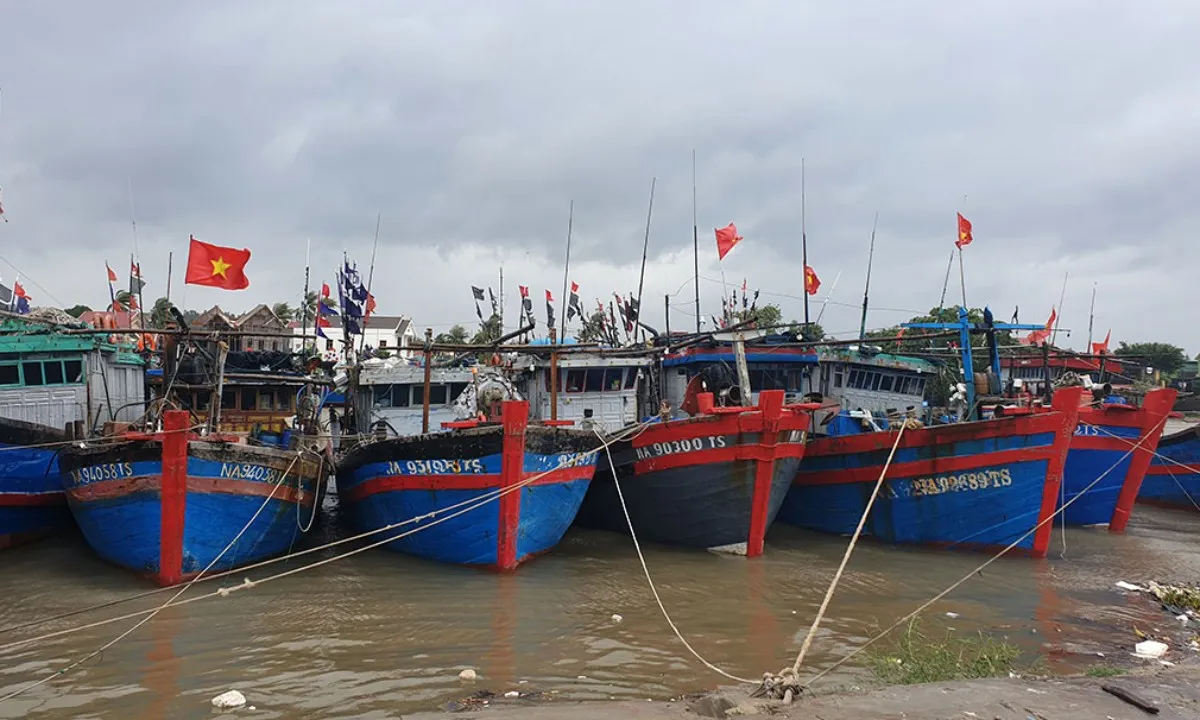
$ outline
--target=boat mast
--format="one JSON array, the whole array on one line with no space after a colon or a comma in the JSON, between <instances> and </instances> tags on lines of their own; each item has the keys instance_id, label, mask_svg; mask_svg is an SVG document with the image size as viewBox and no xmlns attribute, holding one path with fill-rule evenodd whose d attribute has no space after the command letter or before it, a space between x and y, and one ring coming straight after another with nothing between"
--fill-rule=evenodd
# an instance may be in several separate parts
<instances>
[{"instance_id":1,"label":"boat mast","mask_svg":"<svg viewBox=\"0 0 1200 720\"><path fill-rule=\"evenodd\" d=\"M1065 292L1069 275L1069 271L1064 273L1064 279L1060 296L1060 300L1055 317L1055 321L1050 344L1054 346L1063 311L1063 305L1065 298ZM1090 347L1088 349L1090 352Z\"/></svg>"},{"instance_id":2,"label":"boat mast","mask_svg":"<svg viewBox=\"0 0 1200 720\"><path fill-rule=\"evenodd\" d=\"M311 238L308 238L306 242L306 258L305 265L304 286L301 305L302 315L301 349L303 353L308 347L307 337L308 308L307 297L309 293Z\"/></svg>"},{"instance_id":3,"label":"boat mast","mask_svg":"<svg viewBox=\"0 0 1200 720\"><path fill-rule=\"evenodd\" d=\"M635 315L635 322L640 323L640 315L644 284L644 276L648 253L648 245L651 223L656 178L652 178L648 211L644 238L643 253L636 304ZM634 328L635 338L638 332L638 328L636 324Z\"/></svg>"},{"instance_id":4,"label":"boat mast","mask_svg":"<svg viewBox=\"0 0 1200 720\"><path fill-rule=\"evenodd\" d=\"M367 291L367 297L364 307L364 314L362 320L359 351L358 355L360 359L365 349L366 336L365 331L369 322L369 308L371 297L371 289L372 285L381 220L381 212L378 212L377 218L366 289Z\"/></svg>"},{"instance_id":5,"label":"boat mast","mask_svg":"<svg viewBox=\"0 0 1200 720\"><path fill-rule=\"evenodd\" d=\"M700 310L699 273L698 268L698 233L696 189L696 152L693 148L692 158L693 202L693 231L694 253L694 284L695 298L696 332L700 334L702 320Z\"/></svg>"},{"instance_id":6,"label":"boat mast","mask_svg":"<svg viewBox=\"0 0 1200 720\"><path fill-rule=\"evenodd\" d=\"M1090 355L1092 348L1094 315L1094 309L1096 294L1096 284L1094 281L1089 314L1088 335L1086 350Z\"/></svg>"},{"instance_id":7,"label":"boat mast","mask_svg":"<svg viewBox=\"0 0 1200 720\"><path fill-rule=\"evenodd\" d=\"M564 266L564 274L562 294L560 296L560 321L559 342L565 341L566 308L568 283L570 252L573 227L573 200L571 199L569 209L568 230L566 240L566 256ZM551 341L554 342L553 334L551 331ZM552 331L552 328L547 329Z\"/></svg>"},{"instance_id":8,"label":"boat mast","mask_svg":"<svg viewBox=\"0 0 1200 720\"><path fill-rule=\"evenodd\" d=\"M810 323L809 304L807 288L807 275L808 271L806 229L806 183L805 160L802 156L801 179L802 183L801 192L802 249L802 255L804 286L802 294L803 300L805 330L808 330Z\"/></svg>"},{"instance_id":9,"label":"boat mast","mask_svg":"<svg viewBox=\"0 0 1200 720\"><path fill-rule=\"evenodd\" d=\"M868 263L862 308L860 327L860 340L865 340L866 323L869 299L869 290L873 260L873 255L875 240L878 218L878 210L875 216L870 238L870 245Z\"/></svg>"}]
</instances>

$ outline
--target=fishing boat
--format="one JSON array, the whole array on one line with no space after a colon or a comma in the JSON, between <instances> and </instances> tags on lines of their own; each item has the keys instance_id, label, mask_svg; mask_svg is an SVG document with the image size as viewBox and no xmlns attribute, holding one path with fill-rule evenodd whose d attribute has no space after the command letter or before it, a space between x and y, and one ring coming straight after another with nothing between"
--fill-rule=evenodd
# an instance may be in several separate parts
<instances>
[{"instance_id":1,"label":"fishing boat","mask_svg":"<svg viewBox=\"0 0 1200 720\"><path fill-rule=\"evenodd\" d=\"M773 522L804 451L811 407L788 402L789 391L783 387L751 393L743 405L740 387L726 368L736 364L739 351L745 359L765 350L760 347L744 351L720 339L667 355L663 360L663 391L686 416L668 412L611 445L611 467L604 456L579 514L580 525L628 533L630 524L641 540L750 556L762 554L766 531ZM798 399L803 368L815 360L810 352L769 354L782 368L756 367L748 373L761 383L768 374L786 387L790 381L792 401ZM587 367L584 373L608 372Z\"/></svg>"},{"instance_id":2,"label":"fishing boat","mask_svg":"<svg viewBox=\"0 0 1200 720\"><path fill-rule=\"evenodd\" d=\"M1079 421L1071 441L1064 472L1063 488L1060 500L1065 507L1061 516L1066 525L1107 525L1111 531L1120 532L1125 529L1147 472L1158 448L1166 421L1174 403L1177 391L1170 388L1156 388L1146 393L1139 404L1129 404L1124 398L1112 396L1098 387L1097 398L1090 393L1085 394L1086 405L1079 410Z\"/></svg>"},{"instance_id":3,"label":"fishing boat","mask_svg":"<svg viewBox=\"0 0 1200 720\"><path fill-rule=\"evenodd\" d=\"M374 431L344 453L338 464L337 489L343 513L359 532L391 533L387 549L437 561L507 571L556 546L574 519L596 468L596 449L602 440L595 432L547 423L531 424L529 403L508 378L512 364L474 367L469 383L459 367L434 368L428 348L421 368L363 364L350 394L354 412ZM412 427L414 418L420 418L419 433L406 435L399 429ZM434 427L430 418L454 414Z\"/></svg>"},{"instance_id":4,"label":"fishing boat","mask_svg":"<svg viewBox=\"0 0 1200 720\"><path fill-rule=\"evenodd\" d=\"M144 411L143 359L118 337L105 334L89 334L86 326L72 322L70 326L57 322L41 322L25 316L5 318L0 324L0 547L8 547L49 534L72 524L59 471L58 453L68 441L94 434L106 423L134 420ZM81 330L81 334L66 334L67 329Z\"/></svg>"},{"instance_id":5,"label":"fishing boat","mask_svg":"<svg viewBox=\"0 0 1200 720\"><path fill-rule=\"evenodd\" d=\"M1200 511L1200 425L1193 426L1163 435L1159 442L1137 496L1137 502L1164 507Z\"/></svg>"},{"instance_id":6,"label":"fishing boat","mask_svg":"<svg viewBox=\"0 0 1200 720\"><path fill-rule=\"evenodd\" d=\"M862 519L874 486L883 474L886 480L863 528L864 534L885 542L923 544L963 549L1012 549L1039 557L1046 555L1052 528L1049 521L1057 507L1067 453L1078 420L1083 388L1062 388L1054 394L1051 411L1006 411L999 417L979 420L976 392L978 381L998 385L999 355L993 334L998 330L1022 330L1036 327L995 323L986 309L984 323L973 323L961 309L958 323L912 323L902 327L936 330L959 330L964 368L974 368L970 335L987 333L991 355L990 374L965 373L960 385L959 422L942 422L928 413L922 423L915 412L902 412L888 418L875 413L840 409L823 423L809 445L779 515L782 522L838 534L852 533ZM855 371L833 365L833 375Z\"/></svg>"},{"instance_id":7,"label":"fishing boat","mask_svg":"<svg viewBox=\"0 0 1200 720\"><path fill-rule=\"evenodd\" d=\"M203 573L224 571L285 553L312 528L318 514L327 473L333 465L327 442L318 433L313 378L302 386L300 408L291 416L287 438L263 431L239 432L223 431L220 416L228 351L224 342L164 342L164 374L168 385L151 409L168 408L159 415L152 411L143 426L129 426L98 440L74 444L61 452L60 464L64 486L72 514L93 550L105 560L147 576L161 585L173 585ZM271 389L272 407L279 401L273 391L280 377L265 377L263 386ZM241 390L255 390L245 377Z\"/></svg>"}]
</instances>

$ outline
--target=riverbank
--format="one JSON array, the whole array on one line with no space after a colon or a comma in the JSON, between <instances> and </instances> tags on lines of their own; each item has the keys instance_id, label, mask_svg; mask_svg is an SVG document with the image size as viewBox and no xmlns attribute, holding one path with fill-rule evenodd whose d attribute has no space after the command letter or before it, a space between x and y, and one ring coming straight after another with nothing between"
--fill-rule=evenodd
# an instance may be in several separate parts
<instances>
[{"instance_id":1,"label":"riverbank","mask_svg":"<svg viewBox=\"0 0 1200 720\"><path fill-rule=\"evenodd\" d=\"M1165 720L1200 717L1200 662L1170 667L1154 666L1116 677L1100 678L1083 676L1044 679L1000 678L890 687L806 697L789 706L753 700L742 690L722 690L672 702L623 701L577 703L546 701L535 704L499 698L469 715L486 720L597 720L616 717L626 720L674 720L769 715L774 717L837 720L924 718L979 718L983 720L1094 720L1151 717L1152 713L1116 696L1115 691L1157 709L1153 716ZM430 720L447 717L445 711L403 716L409 720Z\"/></svg>"}]
</instances>

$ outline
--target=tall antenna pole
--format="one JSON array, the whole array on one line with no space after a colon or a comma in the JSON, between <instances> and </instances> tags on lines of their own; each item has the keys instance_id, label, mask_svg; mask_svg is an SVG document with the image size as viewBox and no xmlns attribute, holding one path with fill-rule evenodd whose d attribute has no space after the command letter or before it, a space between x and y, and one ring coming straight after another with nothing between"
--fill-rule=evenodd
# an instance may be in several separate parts
<instances>
[{"instance_id":1,"label":"tall antenna pole","mask_svg":"<svg viewBox=\"0 0 1200 720\"><path fill-rule=\"evenodd\" d=\"M952 249L949 257L941 296L939 301L937 322L942 322L941 313L944 307L945 298L948 286L949 279L955 255L955 251Z\"/></svg>"},{"instance_id":2,"label":"tall antenna pole","mask_svg":"<svg viewBox=\"0 0 1200 720\"><path fill-rule=\"evenodd\" d=\"M170 302L172 279L173 251L169 251L168 256L168 276L166 286L166 301Z\"/></svg>"},{"instance_id":3,"label":"tall antenna pole","mask_svg":"<svg viewBox=\"0 0 1200 720\"><path fill-rule=\"evenodd\" d=\"M364 307L364 313L363 322L361 327L362 333L360 340L359 354L360 360L365 348L365 331L369 322L369 307L371 300L371 289L373 281L373 273L375 265L376 255L381 222L381 212L378 212L377 218L367 283L367 292L366 307Z\"/></svg>"},{"instance_id":4,"label":"tall antenna pole","mask_svg":"<svg viewBox=\"0 0 1200 720\"><path fill-rule=\"evenodd\" d=\"M1088 334L1088 338L1086 348L1087 353L1091 353L1093 334L1094 310L1096 294L1096 284L1094 281L1089 313Z\"/></svg>"},{"instance_id":5,"label":"tall antenna pole","mask_svg":"<svg viewBox=\"0 0 1200 720\"><path fill-rule=\"evenodd\" d=\"M302 319L301 350L307 350L308 344L307 340L308 304L307 298L309 293L311 238L306 239L306 254L305 265L304 286L301 303ZM314 326L317 320L314 317Z\"/></svg>"},{"instance_id":6,"label":"tall antenna pole","mask_svg":"<svg viewBox=\"0 0 1200 720\"><path fill-rule=\"evenodd\" d=\"M636 303L635 318L640 322L641 303L644 285L644 277L648 254L648 244L651 226L651 222L656 178L652 178L648 212L644 238L643 255ZM639 331L635 324L634 331L635 335Z\"/></svg>"},{"instance_id":7,"label":"tall antenna pole","mask_svg":"<svg viewBox=\"0 0 1200 720\"><path fill-rule=\"evenodd\" d=\"M564 265L564 275L562 295L560 297L560 327L558 343L562 344L565 340L566 308L570 253L573 225L573 200L570 200L569 211L568 229L566 243L566 257Z\"/></svg>"},{"instance_id":8,"label":"tall antenna pole","mask_svg":"<svg viewBox=\"0 0 1200 720\"><path fill-rule=\"evenodd\" d=\"M145 329L144 305L143 290L144 283L142 280L140 269L140 254L132 187L132 182L131 178L127 178L128 195L130 205L131 219L134 247L134 252L131 258L131 266L130 270L131 278L134 264L138 267L138 292L137 299L139 307L139 316L141 319L141 327ZM131 315L131 326L132 324L132 313Z\"/></svg>"},{"instance_id":9,"label":"tall antenna pole","mask_svg":"<svg viewBox=\"0 0 1200 720\"><path fill-rule=\"evenodd\" d=\"M1051 338L1051 345L1054 345L1058 329L1063 312L1063 305L1065 298L1065 291L1069 275L1069 271L1064 273L1064 279L1062 289L1060 295L1060 300L1055 317L1055 323ZM1088 349L1090 352L1090 345Z\"/></svg>"},{"instance_id":10,"label":"tall antenna pole","mask_svg":"<svg viewBox=\"0 0 1200 720\"><path fill-rule=\"evenodd\" d=\"M875 216L870 238L870 245L867 271L866 276L860 326L860 340L865 339L866 323L869 299L869 290L873 260L873 255L875 240L878 218L878 210Z\"/></svg>"},{"instance_id":11,"label":"tall antenna pole","mask_svg":"<svg viewBox=\"0 0 1200 720\"><path fill-rule=\"evenodd\" d=\"M808 270L807 253L806 226L806 182L805 159L802 157L802 183L801 194L802 205L801 209L802 219L802 254L804 285L802 294L804 306L804 322L806 327L810 324L809 305L807 286L807 274Z\"/></svg>"},{"instance_id":12,"label":"tall antenna pole","mask_svg":"<svg viewBox=\"0 0 1200 720\"><path fill-rule=\"evenodd\" d=\"M499 307L500 329L500 333L498 337L502 337L505 335L504 314L504 278L502 264L499 269Z\"/></svg>"},{"instance_id":13,"label":"tall antenna pole","mask_svg":"<svg viewBox=\"0 0 1200 720\"><path fill-rule=\"evenodd\" d=\"M696 332L701 333L700 293L699 286L698 255L698 233L696 189L696 152L693 148L692 158L693 202L693 230L694 252L694 282L695 300Z\"/></svg>"}]
</instances>

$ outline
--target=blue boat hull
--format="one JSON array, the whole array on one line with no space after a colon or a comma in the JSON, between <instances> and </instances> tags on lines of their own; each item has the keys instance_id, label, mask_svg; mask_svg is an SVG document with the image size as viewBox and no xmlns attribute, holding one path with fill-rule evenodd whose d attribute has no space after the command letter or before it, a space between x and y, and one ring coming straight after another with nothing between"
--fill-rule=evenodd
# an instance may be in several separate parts
<instances>
[{"instance_id":1,"label":"blue boat hull","mask_svg":"<svg viewBox=\"0 0 1200 720\"><path fill-rule=\"evenodd\" d=\"M58 453L66 436L61 430L8 419L0 419L0 548L9 547L45 536L70 526L72 521L63 490L58 463Z\"/></svg>"},{"instance_id":2,"label":"blue boat hull","mask_svg":"<svg viewBox=\"0 0 1200 720\"><path fill-rule=\"evenodd\" d=\"M1200 512L1200 427L1193 427L1163 437L1159 443L1156 456L1152 460L1139 492L1137 500L1142 503Z\"/></svg>"},{"instance_id":3,"label":"blue boat hull","mask_svg":"<svg viewBox=\"0 0 1200 720\"><path fill-rule=\"evenodd\" d=\"M591 432L534 427L524 428L506 437L503 426L487 426L478 428L377 441L352 450L339 462L337 486L341 509L350 523L358 532L378 532L373 541L394 537L384 548L442 562L510 570L531 557L554 548L574 520L595 470L598 438ZM499 495L501 489L535 478L518 489Z\"/></svg>"},{"instance_id":4,"label":"blue boat hull","mask_svg":"<svg viewBox=\"0 0 1200 720\"><path fill-rule=\"evenodd\" d=\"M97 449L73 450L62 455L63 480L72 512L88 543L102 558L169 586L199 574L220 572L286 553L313 524L323 490L322 464L310 454L293 463L296 452L198 441L187 442L181 482L176 482L160 440L140 440Z\"/></svg>"},{"instance_id":5,"label":"blue boat hull","mask_svg":"<svg viewBox=\"0 0 1200 720\"><path fill-rule=\"evenodd\" d=\"M1010 547L1030 555L1045 556L1051 529L1046 521L1054 510L1070 436L1076 424L1079 393L1072 392L1073 403L1056 412L907 430L886 475L886 480L864 526L863 534L888 543L932 545L960 549L995 549ZM814 439L807 448L798 473L778 517L786 523L837 534L854 533L897 436L894 430Z\"/></svg>"}]
</instances>

